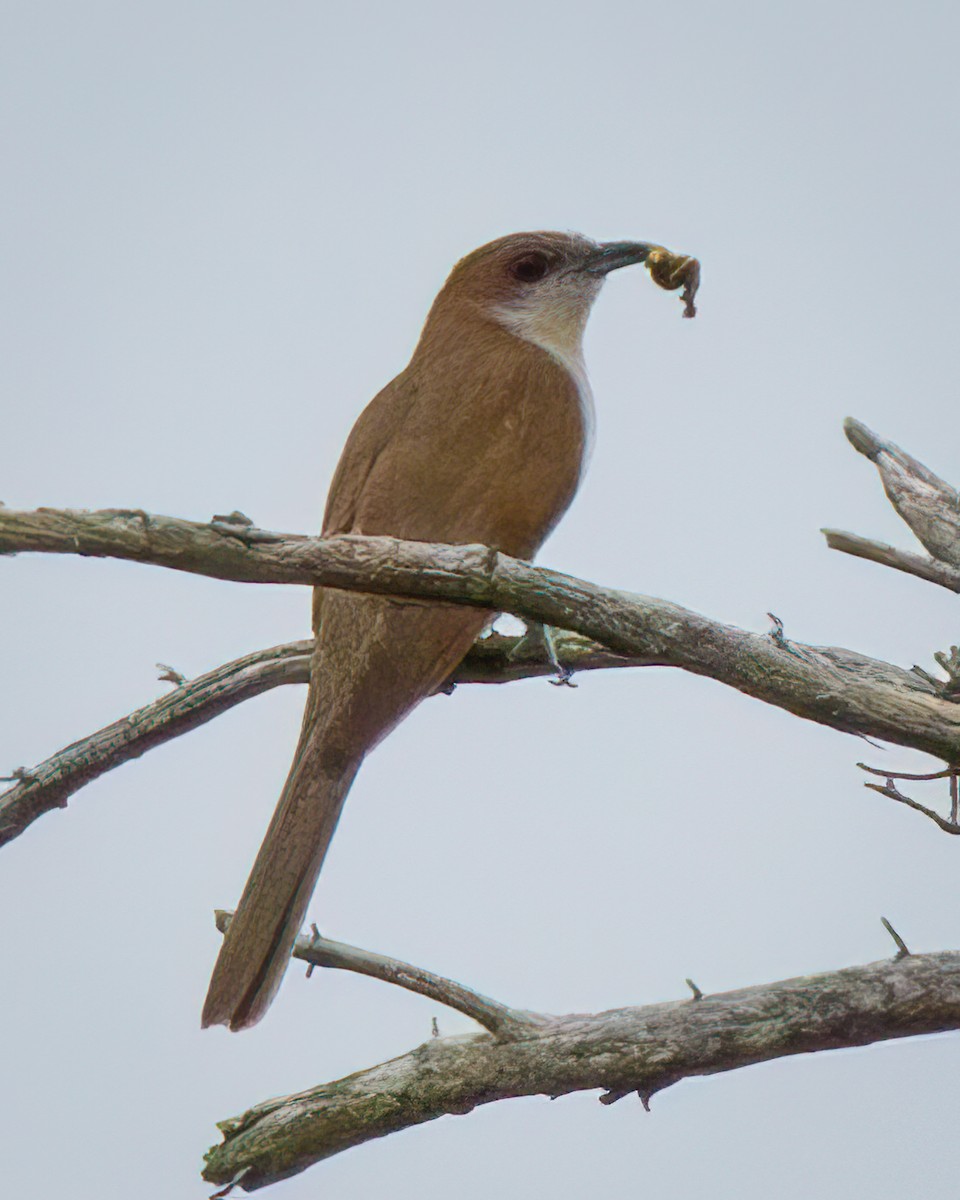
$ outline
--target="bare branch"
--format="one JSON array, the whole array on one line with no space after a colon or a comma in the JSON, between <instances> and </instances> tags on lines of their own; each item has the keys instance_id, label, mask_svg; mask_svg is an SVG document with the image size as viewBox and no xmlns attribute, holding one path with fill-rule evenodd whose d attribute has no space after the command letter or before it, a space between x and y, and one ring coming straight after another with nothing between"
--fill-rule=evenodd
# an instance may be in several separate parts
<instances>
[{"instance_id":1,"label":"bare branch","mask_svg":"<svg viewBox=\"0 0 960 1200\"><path fill-rule=\"evenodd\" d=\"M252 1191L305 1170L310 1165L356 1145L445 1115L469 1113L477 1105L511 1097L541 1094L556 1096L582 1090L605 1089L607 1102L637 1091L643 1100L683 1078L716 1073L795 1054L855 1046L960 1027L960 952L919 955L688 1000L600 1013L545 1017L516 1041L499 1041L487 1033L447 1038L432 1038L406 1055L333 1082L256 1105L241 1116L219 1123L224 1142L208 1151L203 1177L215 1185L227 1183L244 1169L243 1189Z\"/></svg>"},{"instance_id":2,"label":"bare branch","mask_svg":"<svg viewBox=\"0 0 960 1200\"><path fill-rule=\"evenodd\" d=\"M182 682L174 691L61 750L31 769L21 771L17 785L0 795L0 847L20 835L36 818L57 807L65 807L70 796L103 774L207 722L241 702L282 684L307 682L309 675L309 658L313 643L311 639L261 650L225 664L193 680Z\"/></svg>"},{"instance_id":3,"label":"bare branch","mask_svg":"<svg viewBox=\"0 0 960 1200\"><path fill-rule=\"evenodd\" d=\"M724 625L666 601L610 590L476 546L448 546L348 535L327 539L288 536L244 527L214 527L135 512L80 513L45 510L25 514L0 509L0 551L32 550L112 556L149 562L216 577L255 582L318 584L351 590L442 599L510 613L578 633L620 655L676 667L711 678L802 717L842 730L916 748L953 762L960 758L960 707L940 697L929 682L899 668L840 648L813 647Z\"/></svg>"},{"instance_id":4,"label":"bare branch","mask_svg":"<svg viewBox=\"0 0 960 1200\"><path fill-rule=\"evenodd\" d=\"M954 820L949 820L943 817L934 810L916 801L899 791L894 782L893 778L888 778L885 785L866 782L865 787L921 813L929 818L944 832L955 835L960 834L960 825Z\"/></svg>"},{"instance_id":5,"label":"bare branch","mask_svg":"<svg viewBox=\"0 0 960 1200\"><path fill-rule=\"evenodd\" d=\"M894 772L881 768L875 768L861 762L856 765L866 772L889 779L919 781L931 781L956 777L960 768L951 767L934 772L917 773Z\"/></svg>"},{"instance_id":6,"label":"bare branch","mask_svg":"<svg viewBox=\"0 0 960 1200\"><path fill-rule=\"evenodd\" d=\"M283 683L304 681L304 663L312 642L301 642L255 652L178 687L160 699L128 715L68 747L23 774L19 782L0 796L0 846L16 837L36 818L57 807L64 807L70 795L105 772L208 721L238 703Z\"/></svg>"},{"instance_id":7,"label":"bare branch","mask_svg":"<svg viewBox=\"0 0 960 1200\"><path fill-rule=\"evenodd\" d=\"M849 417L843 425L847 436L856 449L876 464L886 493L897 512L932 556L954 566L960 566L960 493L924 465L893 443L885 441L861 423Z\"/></svg>"},{"instance_id":8,"label":"bare branch","mask_svg":"<svg viewBox=\"0 0 960 1200\"><path fill-rule=\"evenodd\" d=\"M960 569L931 557L899 549L886 544L843 531L826 528L822 531L830 548L911 574L955 592L960 592Z\"/></svg>"},{"instance_id":9,"label":"bare branch","mask_svg":"<svg viewBox=\"0 0 960 1200\"><path fill-rule=\"evenodd\" d=\"M404 962L322 937L314 926L312 936L299 935L291 955L308 963L308 975L315 966L351 971L395 985L433 999L470 1017L501 1041L516 1040L543 1024L544 1018L536 1014L510 1008L456 982ZM215 914L216 926L221 933L225 933L234 914L218 909Z\"/></svg>"},{"instance_id":10,"label":"bare branch","mask_svg":"<svg viewBox=\"0 0 960 1200\"><path fill-rule=\"evenodd\" d=\"M894 928L890 921L885 917L881 917L881 922L884 927L891 936L897 948L896 960L910 956L910 952L906 944L900 935Z\"/></svg>"},{"instance_id":11,"label":"bare branch","mask_svg":"<svg viewBox=\"0 0 960 1200\"><path fill-rule=\"evenodd\" d=\"M863 424L848 417L843 425L847 438L856 449L877 465L885 492L896 510L931 556L931 560L878 543L832 530L823 530L831 547L899 569L957 591L957 573L949 568L960 568L960 493L925 466L893 443L885 441Z\"/></svg>"},{"instance_id":12,"label":"bare branch","mask_svg":"<svg viewBox=\"0 0 960 1200\"><path fill-rule=\"evenodd\" d=\"M282 684L304 684L309 680L312 638L261 650L227 663L191 681L182 680L174 691L69 746L33 768L19 768L0 782L15 781L15 786L0 794L0 847L18 836L38 817L54 809L65 807L70 796L104 773L211 720L233 706ZM549 659L523 647L524 639L492 635L479 641L452 677L455 683L499 683L554 674L555 669ZM559 655L566 666L577 671L648 665L644 657L624 658L575 634L562 632L555 639ZM161 678L171 679L170 668Z\"/></svg>"},{"instance_id":13,"label":"bare branch","mask_svg":"<svg viewBox=\"0 0 960 1200\"><path fill-rule=\"evenodd\" d=\"M865 783L865 787L894 800L923 814L932 820L945 832L956 835L960 834L960 824L958 820L958 779L960 768L950 767L941 771L925 773L914 773L894 772L859 762L857 766L866 772L885 778L885 784ZM951 804L950 819L942 818L936 811L925 806L902 793L896 785L896 781L906 780L925 782L948 778Z\"/></svg>"}]
</instances>

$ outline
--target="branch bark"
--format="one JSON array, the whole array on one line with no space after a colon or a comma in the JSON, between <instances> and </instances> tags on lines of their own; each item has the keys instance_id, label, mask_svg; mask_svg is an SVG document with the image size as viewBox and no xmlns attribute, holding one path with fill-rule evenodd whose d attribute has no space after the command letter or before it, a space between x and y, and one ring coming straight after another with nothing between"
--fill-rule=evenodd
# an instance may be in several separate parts
<instances>
[{"instance_id":1,"label":"branch bark","mask_svg":"<svg viewBox=\"0 0 960 1200\"><path fill-rule=\"evenodd\" d=\"M518 1036L505 1041L488 1033L433 1039L397 1059L294 1095L262 1102L240 1116L219 1123L224 1142L208 1151L203 1177L216 1185L238 1180L247 1192L292 1176L345 1149L443 1115L466 1114L478 1105L512 1097L543 1094L553 1097L581 1090L606 1089L600 1101L610 1103L636 1091L645 1105L656 1092L684 1078L717 1073L776 1058L960 1028L960 952L917 955L695 999L594 1014L540 1015Z\"/></svg>"},{"instance_id":2,"label":"branch bark","mask_svg":"<svg viewBox=\"0 0 960 1200\"><path fill-rule=\"evenodd\" d=\"M653 1093L687 1076L719 1072L773 1058L960 1027L960 953L916 956L704 998L693 984L694 1000L588 1015L552 1016L518 1011L412 966L316 937L299 941L294 954L313 964L355 970L416 990L470 1014L487 1028L485 1033L428 1042L405 1056L297 1095L266 1102L221 1125L225 1141L208 1153L205 1179L255 1190L353 1145L447 1114L468 1112L478 1104L513 1096L604 1088L606 1104L636 1090L645 1104ZM611 590L476 546L449 546L352 536L324 539L260 531L238 513L203 524L133 510L16 512L0 507L0 554L29 551L127 559L224 579L262 583L314 585L467 604L509 613L561 629L560 658L578 669L633 665L667 665L705 676L792 713L848 733L883 739L960 763L960 708L950 690L960 675L960 651L935 656L951 677L950 684L842 649L808 646L788 640L777 617L770 633L760 634L725 625L663 600ZM0 845L97 775L269 688L308 679L311 643L307 641L257 652L210 672L26 772L0 800ZM847 421L847 437L878 466L888 497L931 554L930 559L829 530L828 543L960 591L960 495L926 468L856 422ZM457 682L497 682L552 672L547 661L517 652L516 639L491 638L479 643L454 677ZM955 810L949 822L898 792L891 778L880 791L958 832Z\"/></svg>"},{"instance_id":3,"label":"branch bark","mask_svg":"<svg viewBox=\"0 0 960 1200\"><path fill-rule=\"evenodd\" d=\"M827 528L822 531L830 548L910 574L954 592L960 592L960 569L931 557L900 549L878 541L847 532Z\"/></svg>"},{"instance_id":4,"label":"branch bark","mask_svg":"<svg viewBox=\"0 0 960 1200\"><path fill-rule=\"evenodd\" d=\"M121 509L89 513L42 509L29 514L0 509L0 552L34 551L117 557L238 581L313 584L384 594L427 597L494 609L576 632L620 655L675 667L709 677L804 718L847 732L878 738L924 751L950 762L960 760L960 706L938 695L933 683L900 668L841 648L807 646L786 640L780 629L760 635L714 621L666 601L607 589L476 546L449 546L347 535L326 539L277 534L218 521L205 525Z\"/></svg>"},{"instance_id":5,"label":"branch bark","mask_svg":"<svg viewBox=\"0 0 960 1200\"><path fill-rule=\"evenodd\" d=\"M960 493L894 443L887 441L853 418L847 418L844 424L845 435L854 447L877 466L886 495L897 512L929 553L926 557L852 534L832 529L823 529L829 547L912 574L956 592L960 592Z\"/></svg>"},{"instance_id":6,"label":"branch bark","mask_svg":"<svg viewBox=\"0 0 960 1200\"><path fill-rule=\"evenodd\" d=\"M225 664L69 746L33 768L16 770L16 784L0 795L0 847L22 833L38 817L55 808L65 807L70 795L109 770L214 718L234 705L281 684L305 680L304 659L313 643L306 641L259 651Z\"/></svg>"},{"instance_id":7,"label":"branch bark","mask_svg":"<svg viewBox=\"0 0 960 1200\"><path fill-rule=\"evenodd\" d=\"M312 936L298 935L291 956L308 963L308 977L315 966L347 970L395 985L437 1001L470 1017L501 1041L517 1040L542 1024L545 1019L537 1014L511 1008L462 985L411 964L322 937L314 925ZM217 909L215 916L217 929L225 934L234 913Z\"/></svg>"},{"instance_id":8,"label":"branch bark","mask_svg":"<svg viewBox=\"0 0 960 1200\"><path fill-rule=\"evenodd\" d=\"M209 721L235 705L280 685L308 683L313 642L311 638L254 652L177 686L172 692L67 747L36 766L16 769L14 786L0 794L0 847L21 834L39 817L53 809L66 807L69 797L101 775ZM480 640L451 678L453 683L501 683L553 674L555 668L538 651L525 648L524 639L494 635ZM642 657L624 658L575 634L563 632L554 639L563 664L575 672L649 664Z\"/></svg>"}]
</instances>

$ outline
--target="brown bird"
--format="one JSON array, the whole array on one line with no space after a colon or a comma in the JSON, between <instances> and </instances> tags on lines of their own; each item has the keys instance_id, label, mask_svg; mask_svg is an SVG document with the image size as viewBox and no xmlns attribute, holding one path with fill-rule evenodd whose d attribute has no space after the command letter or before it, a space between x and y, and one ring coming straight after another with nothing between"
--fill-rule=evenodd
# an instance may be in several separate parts
<instances>
[{"instance_id":1,"label":"brown bird","mask_svg":"<svg viewBox=\"0 0 960 1200\"><path fill-rule=\"evenodd\" d=\"M409 366L374 398L352 429L331 484L322 534L358 533L455 544L482 543L519 558L531 558L572 501L584 469L593 421L593 404L582 357L582 336L590 309L609 270L645 261L655 246L626 242L599 244L575 234L541 232L510 235L483 246L458 262L435 300ZM313 598L316 645L302 730L293 765L214 968L201 1024L227 1024L234 1030L253 1025L265 1014L280 984L349 788L365 755L417 705L444 683L495 614L449 603L390 598L316 588Z\"/></svg>"}]
</instances>

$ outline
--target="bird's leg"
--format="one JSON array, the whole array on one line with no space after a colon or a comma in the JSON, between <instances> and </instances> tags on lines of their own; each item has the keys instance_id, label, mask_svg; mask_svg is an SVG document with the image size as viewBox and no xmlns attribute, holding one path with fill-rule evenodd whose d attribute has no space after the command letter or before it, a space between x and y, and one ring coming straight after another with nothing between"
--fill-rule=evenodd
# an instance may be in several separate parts
<instances>
[{"instance_id":1,"label":"bird's leg","mask_svg":"<svg viewBox=\"0 0 960 1200\"><path fill-rule=\"evenodd\" d=\"M549 681L555 686L575 687L579 686L573 681L573 670L560 662L552 627L544 624L540 624L536 626L543 641L548 659L556 672L556 678Z\"/></svg>"},{"instance_id":2,"label":"bird's leg","mask_svg":"<svg viewBox=\"0 0 960 1200\"><path fill-rule=\"evenodd\" d=\"M556 643L550 626L537 622L525 620L526 632L509 655L513 659L528 656L546 658L555 670L556 678L549 680L554 686L577 687L573 680L573 671L561 663L557 654Z\"/></svg>"}]
</instances>

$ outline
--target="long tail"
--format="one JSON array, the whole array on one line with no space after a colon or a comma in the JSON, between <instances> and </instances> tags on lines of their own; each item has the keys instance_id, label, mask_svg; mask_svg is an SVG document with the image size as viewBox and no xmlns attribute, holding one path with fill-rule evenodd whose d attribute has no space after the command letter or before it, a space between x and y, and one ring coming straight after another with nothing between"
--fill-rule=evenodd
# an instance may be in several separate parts
<instances>
[{"instance_id":1,"label":"long tail","mask_svg":"<svg viewBox=\"0 0 960 1200\"><path fill-rule=\"evenodd\" d=\"M361 756L354 761L331 760L313 742L306 728L280 799L216 962L202 1013L202 1027L225 1023L234 1031L256 1024L268 1009L284 975L347 794L360 764Z\"/></svg>"},{"instance_id":2,"label":"long tail","mask_svg":"<svg viewBox=\"0 0 960 1200\"><path fill-rule=\"evenodd\" d=\"M255 1024L266 1012L281 982L347 794L365 754L410 711L446 679L491 617L491 613L449 604L424 604L334 592L325 594L301 736L291 771L214 967L202 1017L202 1025L227 1024L235 1031Z\"/></svg>"}]
</instances>

